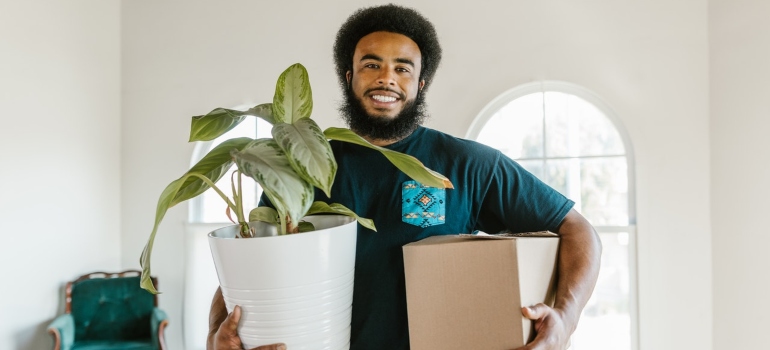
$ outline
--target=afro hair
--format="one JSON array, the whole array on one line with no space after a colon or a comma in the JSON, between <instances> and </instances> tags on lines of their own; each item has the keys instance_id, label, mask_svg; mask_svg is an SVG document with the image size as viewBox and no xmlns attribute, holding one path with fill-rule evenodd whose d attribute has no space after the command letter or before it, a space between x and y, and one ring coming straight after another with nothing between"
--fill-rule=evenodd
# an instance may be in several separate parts
<instances>
[{"instance_id":1,"label":"afro hair","mask_svg":"<svg viewBox=\"0 0 770 350\"><path fill-rule=\"evenodd\" d=\"M442 53L438 38L434 27L427 19L414 9L389 4L380 6L360 9L353 13L341 27L337 34L334 46L334 57L336 70L341 86L345 89L347 85L346 72L352 71L353 57L356 46L361 38L373 32L382 31L395 33L407 36L417 44L420 50L422 63L420 79L425 81L425 89L429 86L440 62Z\"/></svg>"}]
</instances>

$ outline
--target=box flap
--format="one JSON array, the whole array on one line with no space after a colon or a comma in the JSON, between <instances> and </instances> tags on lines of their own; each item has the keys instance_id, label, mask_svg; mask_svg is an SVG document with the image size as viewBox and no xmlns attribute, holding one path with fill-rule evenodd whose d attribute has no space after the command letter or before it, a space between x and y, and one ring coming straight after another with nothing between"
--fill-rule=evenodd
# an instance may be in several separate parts
<instances>
[{"instance_id":1,"label":"box flap","mask_svg":"<svg viewBox=\"0 0 770 350\"><path fill-rule=\"evenodd\" d=\"M548 231L544 231L528 232L520 233L504 232L496 234L490 234L480 231L476 234L460 234L459 236L465 239L507 239L525 237L558 237L559 235L555 233Z\"/></svg>"}]
</instances>

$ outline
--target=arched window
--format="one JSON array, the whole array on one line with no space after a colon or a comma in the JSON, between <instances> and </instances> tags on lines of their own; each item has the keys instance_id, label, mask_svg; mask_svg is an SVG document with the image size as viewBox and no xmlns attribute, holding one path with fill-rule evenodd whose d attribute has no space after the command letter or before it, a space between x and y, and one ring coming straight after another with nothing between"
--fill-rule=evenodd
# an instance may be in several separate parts
<instances>
[{"instance_id":1,"label":"arched window","mask_svg":"<svg viewBox=\"0 0 770 350\"><path fill-rule=\"evenodd\" d=\"M576 202L575 209L582 213L598 230L603 246L601 270L594 294L584 310L579 326L572 338L571 350L629 350L638 348L637 335L635 229L633 153L630 142L611 110L594 93L573 84L549 81L526 84L507 91L488 104L474 121L466 137L501 150L543 181Z\"/></svg>"},{"instance_id":2,"label":"arched window","mask_svg":"<svg viewBox=\"0 0 770 350\"><path fill-rule=\"evenodd\" d=\"M188 222L186 226L185 258L184 305L183 327L185 350L205 350L208 331L209 306L215 291L219 284L207 239L207 233L231 223L227 217L225 202L211 189L190 201ZM236 127L213 141L196 143L191 162L191 167L214 147L225 140L237 137L264 138L271 137L271 125L263 120L249 116ZM256 207L262 191L257 183L245 177L242 185L246 215L251 208ZM226 194L230 194L230 173L235 170L234 166L217 182L217 186ZM246 193L253 194L246 197Z\"/></svg>"},{"instance_id":3,"label":"arched window","mask_svg":"<svg viewBox=\"0 0 770 350\"><path fill-rule=\"evenodd\" d=\"M200 142L196 145L191 162L191 166L196 163L215 146L226 140L237 137L263 138L271 137L271 125L262 119L250 116L244 119L238 126L212 141L206 142ZM226 203L211 189L200 196L193 199L190 204L189 221L193 223L220 223L229 222L226 215ZM254 180L242 181L243 193L252 193L251 197L244 195L244 208L255 208L261 194L261 190ZM231 179L230 175L236 168L234 164L226 175L215 184L225 193L229 195Z\"/></svg>"}]
</instances>

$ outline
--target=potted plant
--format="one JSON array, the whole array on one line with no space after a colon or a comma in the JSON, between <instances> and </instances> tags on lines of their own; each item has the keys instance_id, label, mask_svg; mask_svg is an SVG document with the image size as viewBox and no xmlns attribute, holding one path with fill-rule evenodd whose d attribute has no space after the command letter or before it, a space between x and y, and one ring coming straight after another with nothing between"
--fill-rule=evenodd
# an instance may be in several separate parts
<instances>
[{"instance_id":1,"label":"potted plant","mask_svg":"<svg viewBox=\"0 0 770 350\"><path fill-rule=\"evenodd\" d=\"M226 140L212 149L186 173L166 187L158 201L153 229L140 260L142 271L141 286L150 292L157 293L150 277L150 260L155 236L159 225L168 209L213 188L226 204L228 214L234 214L238 224L213 231L209 236L216 268L229 312L236 304L244 307L239 331L245 346L250 347L277 341L287 342L293 349L301 348L301 344L325 344L337 346L349 336L350 311L357 222L375 231L373 222L336 203L314 202L315 187L329 195L338 168L328 140L346 141L378 150L403 172L420 183L438 188L451 188L452 184L444 176L429 169L413 157L373 145L350 130L342 128L329 128L324 131L310 118L313 102L307 71L301 64L293 64L280 75L272 103L261 104L244 111L217 108L205 115L193 117L189 141L207 141L215 139L236 126L247 117L256 116L272 124L272 138L261 139L237 138ZM247 217L243 205L241 183L244 174L259 183L273 207L258 207L250 210ZM235 163L238 169L233 172L229 197L215 184ZM313 214L336 214L318 217Z\"/></svg>"}]
</instances>

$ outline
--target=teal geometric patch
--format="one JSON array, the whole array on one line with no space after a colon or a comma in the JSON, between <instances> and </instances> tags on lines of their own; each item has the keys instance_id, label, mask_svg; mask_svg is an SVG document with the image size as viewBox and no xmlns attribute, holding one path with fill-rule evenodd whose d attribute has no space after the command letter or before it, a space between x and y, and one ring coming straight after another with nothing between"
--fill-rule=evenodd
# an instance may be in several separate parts
<instances>
[{"instance_id":1,"label":"teal geometric patch","mask_svg":"<svg viewBox=\"0 0 770 350\"><path fill-rule=\"evenodd\" d=\"M437 188L423 185L415 181L411 180L402 183L402 221L409 224L421 227L425 227L443 224L445 223L445 210L446 194L445 189Z\"/></svg>"}]
</instances>

